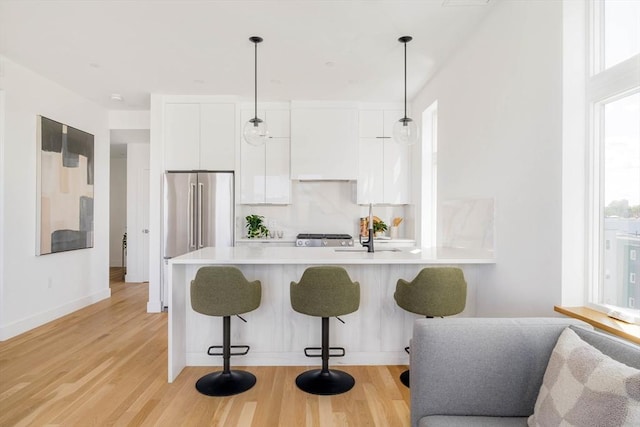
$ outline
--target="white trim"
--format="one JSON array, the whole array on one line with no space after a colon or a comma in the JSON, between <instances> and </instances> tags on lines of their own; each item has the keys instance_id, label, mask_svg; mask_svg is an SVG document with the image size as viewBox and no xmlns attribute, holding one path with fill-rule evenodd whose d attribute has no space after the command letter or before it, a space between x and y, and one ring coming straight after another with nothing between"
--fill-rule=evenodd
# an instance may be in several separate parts
<instances>
[{"instance_id":1,"label":"white trim","mask_svg":"<svg viewBox=\"0 0 640 427\"><path fill-rule=\"evenodd\" d=\"M6 168L5 161L5 116L6 112L5 105L5 91L0 89L0 230L5 230L4 217L4 202L5 198L4 194L5 184L5 173ZM4 286L5 277L4 260L4 235L0 239L0 311L4 306L5 297ZM0 77L3 77L2 69L3 65L1 57L0 59ZM0 324L2 323L3 319L0 314Z\"/></svg>"},{"instance_id":2,"label":"white trim","mask_svg":"<svg viewBox=\"0 0 640 427\"><path fill-rule=\"evenodd\" d=\"M587 25L585 2L563 2L563 71L562 136L563 143L562 154L562 284L561 302L563 306L580 306L585 304L587 288L585 279L587 262L586 249L586 191L584 191L587 177L587 147L585 143L587 127L585 88L587 79L587 41L585 37Z\"/></svg>"},{"instance_id":3,"label":"white trim","mask_svg":"<svg viewBox=\"0 0 640 427\"><path fill-rule=\"evenodd\" d=\"M11 323L9 323L0 327L0 342L28 331L95 303L111 297L111 289L104 289L95 293L66 303L46 311L41 312Z\"/></svg>"},{"instance_id":4,"label":"white trim","mask_svg":"<svg viewBox=\"0 0 640 427\"><path fill-rule=\"evenodd\" d=\"M420 227L420 246L425 247L437 247L437 241L437 161L438 139L438 101L436 100L423 111L422 116L422 163L420 208L422 221Z\"/></svg>"}]
</instances>

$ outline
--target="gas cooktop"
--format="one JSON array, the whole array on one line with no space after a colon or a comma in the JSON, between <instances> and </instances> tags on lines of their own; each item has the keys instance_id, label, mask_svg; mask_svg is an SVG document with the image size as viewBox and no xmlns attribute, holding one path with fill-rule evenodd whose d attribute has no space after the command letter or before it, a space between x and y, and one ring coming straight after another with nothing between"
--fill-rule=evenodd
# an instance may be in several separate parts
<instances>
[{"instance_id":1,"label":"gas cooktop","mask_svg":"<svg viewBox=\"0 0 640 427\"><path fill-rule=\"evenodd\" d=\"M330 247L353 246L353 239L351 235L345 234L320 234L302 233L297 235L296 246L299 247Z\"/></svg>"}]
</instances>

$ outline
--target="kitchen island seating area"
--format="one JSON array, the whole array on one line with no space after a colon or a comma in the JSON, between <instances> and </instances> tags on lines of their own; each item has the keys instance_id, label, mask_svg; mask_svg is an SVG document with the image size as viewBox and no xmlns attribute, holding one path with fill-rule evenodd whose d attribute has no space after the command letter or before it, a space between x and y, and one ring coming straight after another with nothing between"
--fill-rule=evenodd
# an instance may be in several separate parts
<instances>
[{"instance_id":1,"label":"kitchen island seating area","mask_svg":"<svg viewBox=\"0 0 640 427\"><path fill-rule=\"evenodd\" d=\"M301 350L308 347L318 346L322 338L317 317L298 312L291 306L290 283L301 279L306 269L322 266L336 266L345 269L351 281L360 283L359 308L344 318L348 323L344 326L336 324L331 330L331 346L346 347L345 357L331 358L331 365L408 365L409 358L403 349L409 341L416 315L398 307L393 297L398 279L416 277L423 268L442 267L456 267L462 269L467 285L466 307L461 316L475 317L476 291L480 286L481 272L494 263L493 253L489 251L457 250L434 248L410 249L393 252L338 252L334 248L234 247L209 247L170 260L168 271L169 292L168 353L168 381L173 382L185 366L211 366L220 363L220 359L208 356L206 351L212 340L222 340L222 321L213 320L196 312L189 303L189 286L200 268L210 266L229 266L237 268L249 281L259 279L262 287L260 307L242 316L249 322L247 327L234 328L233 341L251 344L251 351L242 358L242 366L308 366L310 361Z\"/></svg>"},{"instance_id":2,"label":"kitchen island seating area","mask_svg":"<svg viewBox=\"0 0 640 427\"><path fill-rule=\"evenodd\" d=\"M465 310L467 295L467 286L462 269L455 267L431 267L422 269L410 283L402 278L397 281L394 299L398 306L409 312L421 315L428 318L450 316L458 314ZM410 371L406 370L400 376L401 381L405 386L410 387ZM409 352L409 347L405 348Z\"/></svg>"},{"instance_id":3,"label":"kitchen island seating area","mask_svg":"<svg viewBox=\"0 0 640 427\"><path fill-rule=\"evenodd\" d=\"M230 369L230 356L241 355L246 355L251 347L244 345L230 345L230 324L231 316L245 313L255 310L260 306L261 296L261 284L259 280L249 282L238 268L227 266L207 266L199 268L190 288L190 297L191 305L194 311L203 315L223 317L223 346L210 346L206 353L211 356L223 356L223 370L205 375L196 382L196 388L200 393L210 396L228 396L241 393L253 387L256 382L256 376L246 371ZM232 349L240 348L245 351L235 353L231 353Z\"/></svg>"},{"instance_id":4,"label":"kitchen island seating area","mask_svg":"<svg viewBox=\"0 0 640 427\"><path fill-rule=\"evenodd\" d=\"M291 305L294 311L307 315L321 318L321 326L322 344L320 348L314 347L305 347L305 356L314 357L310 352L319 350L323 368L306 371L296 378L297 387L308 393L322 395L333 395L343 393L351 389L355 383L354 378L346 372L334 369L329 369L329 357L341 357L345 355L345 349L341 347L329 347L329 318L349 314L358 310L360 302L360 286L358 282L352 282L347 272L344 268L336 266L317 266L306 268L299 282L290 282L290 293ZM333 350L337 350L342 353L334 354L329 354Z\"/></svg>"}]
</instances>

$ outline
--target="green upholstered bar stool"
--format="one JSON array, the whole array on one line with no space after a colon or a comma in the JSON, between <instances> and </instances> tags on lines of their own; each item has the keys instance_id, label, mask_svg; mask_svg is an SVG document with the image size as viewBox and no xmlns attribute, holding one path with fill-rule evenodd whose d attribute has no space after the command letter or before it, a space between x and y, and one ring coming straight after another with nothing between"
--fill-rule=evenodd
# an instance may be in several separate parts
<instances>
[{"instance_id":1,"label":"green upholstered bar stool","mask_svg":"<svg viewBox=\"0 0 640 427\"><path fill-rule=\"evenodd\" d=\"M290 289L290 296L292 308L297 312L307 315L321 317L322 333L322 346L318 348L305 348L305 356L310 357L322 357L322 369L309 370L299 375L296 379L297 386L302 390L311 394L326 395L333 395L343 393L351 389L355 383L354 377L345 372L328 368L329 357L340 357L345 355L345 349L340 347L329 347L329 317L344 315L357 311L360 303L360 287L358 282L352 282L346 270L342 267L330 266L307 267L299 283L291 282ZM314 355L309 352L320 350L320 355ZM331 350L337 350L341 353L330 354Z\"/></svg>"},{"instance_id":2,"label":"green upholstered bar stool","mask_svg":"<svg viewBox=\"0 0 640 427\"><path fill-rule=\"evenodd\" d=\"M465 308L466 303L467 285L462 270L454 267L434 267L422 269L410 283L399 278L394 295L394 298L399 307L410 312L422 315L428 318L449 316L461 313ZM401 374L400 378L403 384L409 387L410 381L409 369ZM404 349L409 352L409 346Z\"/></svg>"},{"instance_id":3,"label":"green upholstered bar stool","mask_svg":"<svg viewBox=\"0 0 640 427\"><path fill-rule=\"evenodd\" d=\"M196 382L196 389L203 394L211 396L228 396L243 392L251 388L256 382L256 377L249 372L230 369L230 356L243 355L247 354L250 346L231 346L230 341L230 316L245 313L256 309L260 305L261 297L261 285L260 281L249 282L238 268L229 266L206 266L198 270L190 288L191 304L194 311L205 315L223 317L223 346L209 346L207 353L213 356L223 356L223 370L205 375ZM231 349L243 349L243 352L231 353Z\"/></svg>"}]
</instances>

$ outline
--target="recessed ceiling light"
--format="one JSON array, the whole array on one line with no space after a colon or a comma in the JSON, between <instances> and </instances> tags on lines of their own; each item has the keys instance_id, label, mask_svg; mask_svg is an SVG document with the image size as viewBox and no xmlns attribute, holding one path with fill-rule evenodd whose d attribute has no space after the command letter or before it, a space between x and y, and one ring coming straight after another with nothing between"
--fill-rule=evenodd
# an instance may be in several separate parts
<instances>
[{"instance_id":1,"label":"recessed ceiling light","mask_svg":"<svg viewBox=\"0 0 640 427\"><path fill-rule=\"evenodd\" d=\"M121 102L123 101L123 97L122 95L117 93L112 93L114 94L111 94L110 98L112 101L116 101Z\"/></svg>"}]
</instances>

